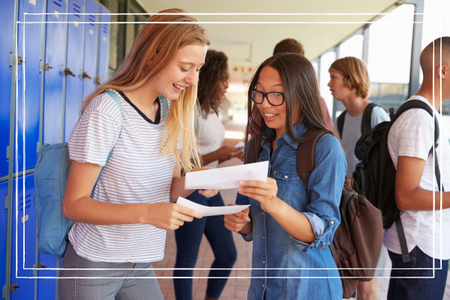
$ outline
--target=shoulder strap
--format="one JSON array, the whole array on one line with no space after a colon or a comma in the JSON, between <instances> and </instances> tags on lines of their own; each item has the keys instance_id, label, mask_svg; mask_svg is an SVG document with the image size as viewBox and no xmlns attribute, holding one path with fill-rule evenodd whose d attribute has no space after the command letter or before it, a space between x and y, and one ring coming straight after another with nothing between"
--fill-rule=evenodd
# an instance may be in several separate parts
<instances>
[{"instance_id":1,"label":"shoulder strap","mask_svg":"<svg viewBox=\"0 0 450 300\"><path fill-rule=\"evenodd\" d=\"M342 137L343 129L345 118L345 116L347 112L347 110L344 110L339 116L337 121L338 133L340 137L341 139Z\"/></svg>"},{"instance_id":2,"label":"shoulder strap","mask_svg":"<svg viewBox=\"0 0 450 300\"><path fill-rule=\"evenodd\" d=\"M299 175L305 184L306 188L308 187L309 178L311 174L315 167L314 157L314 153L317 141L327 132L318 130L316 131L309 130L302 136L307 137L311 137L307 141L299 143L297 155L297 167Z\"/></svg>"},{"instance_id":3,"label":"shoulder strap","mask_svg":"<svg viewBox=\"0 0 450 300\"><path fill-rule=\"evenodd\" d=\"M372 111L375 106L379 106L377 104L370 102L366 107L363 114L361 125L361 133L362 135L368 131L372 128L371 123L371 121Z\"/></svg>"},{"instance_id":4,"label":"shoulder strap","mask_svg":"<svg viewBox=\"0 0 450 300\"><path fill-rule=\"evenodd\" d=\"M108 95L112 97L119 109L122 116L122 111L120 103L118 98L114 92L110 91L105 91ZM93 190L94 190L101 175L106 165L105 163L105 166L103 166L95 184ZM109 153L106 163L109 161L110 157L111 156L115 146L115 144ZM118 138L117 141L120 137L121 133L123 124L121 124L121 126Z\"/></svg>"}]
</instances>

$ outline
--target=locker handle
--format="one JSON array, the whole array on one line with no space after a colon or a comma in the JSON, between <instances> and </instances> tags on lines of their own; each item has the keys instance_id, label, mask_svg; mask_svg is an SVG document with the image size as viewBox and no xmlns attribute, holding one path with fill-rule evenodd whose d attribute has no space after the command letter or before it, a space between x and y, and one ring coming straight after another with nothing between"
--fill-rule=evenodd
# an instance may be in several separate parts
<instances>
[{"instance_id":1,"label":"locker handle","mask_svg":"<svg viewBox=\"0 0 450 300\"><path fill-rule=\"evenodd\" d=\"M38 263L38 268L46 268L46 266L41 262Z\"/></svg>"},{"instance_id":2,"label":"locker handle","mask_svg":"<svg viewBox=\"0 0 450 300\"><path fill-rule=\"evenodd\" d=\"M24 62L25 64L25 62L22 57L23 56L18 56L17 59L17 63L18 65L22 65Z\"/></svg>"},{"instance_id":3,"label":"locker handle","mask_svg":"<svg viewBox=\"0 0 450 300\"><path fill-rule=\"evenodd\" d=\"M21 287L17 285L18 284L12 283L10 285L10 291L15 291L19 288Z\"/></svg>"},{"instance_id":4,"label":"locker handle","mask_svg":"<svg viewBox=\"0 0 450 300\"><path fill-rule=\"evenodd\" d=\"M51 64L45 63L44 66L44 71L49 71L49 70L54 68L49 65Z\"/></svg>"},{"instance_id":5,"label":"locker handle","mask_svg":"<svg viewBox=\"0 0 450 300\"><path fill-rule=\"evenodd\" d=\"M92 77L90 76L85 72L84 71L82 77L85 78L92 79Z\"/></svg>"},{"instance_id":6,"label":"locker handle","mask_svg":"<svg viewBox=\"0 0 450 300\"><path fill-rule=\"evenodd\" d=\"M69 75L75 77L76 75L69 69L71 68L65 68L65 70L64 71L66 76Z\"/></svg>"}]
</instances>

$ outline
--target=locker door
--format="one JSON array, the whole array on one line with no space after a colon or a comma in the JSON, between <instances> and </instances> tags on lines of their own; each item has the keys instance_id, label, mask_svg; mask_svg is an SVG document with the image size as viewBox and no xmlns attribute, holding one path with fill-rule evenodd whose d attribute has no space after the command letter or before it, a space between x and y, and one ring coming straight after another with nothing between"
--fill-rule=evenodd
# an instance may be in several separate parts
<instances>
[{"instance_id":1,"label":"locker door","mask_svg":"<svg viewBox=\"0 0 450 300\"><path fill-rule=\"evenodd\" d=\"M101 84L108 79L109 52L109 32L110 24L109 24L111 17L108 10L104 6L100 5L100 22L109 22L107 23L99 23L99 39L98 43L99 47L98 52L98 59L97 86Z\"/></svg>"},{"instance_id":2,"label":"locker door","mask_svg":"<svg viewBox=\"0 0 450 300\"><path fill-rule=\"evenodd\" d=\"M86 14L85 19L84 48L84 55L83 78L83 99L88 95L94 90L96 85L95 82L97 67L97 53L98 45L97 47L98 35L98 24L94 23L98 21L98 15L99 7L98 3L93 0L86 0L85 9Z\"/></svg>"},{"instance_id":3,"label":"locker door","mask_svg":"<svg viewBox=\"0 0 450 300\"><path fill-rule=\"evenodd\" d=\"M84 30L84 15L80 14L84 12L84 0L69 0L69 11L67 33L67 41L66 70L65 74L66 78L65 93L65 118L64 141L67 142L71 135L74 127L77 122L80 115L82 100L82 77L81 77L83 66L83 52Z\"/></svg>"},{"instance_id":4,"label":"locker door","mask_svg":"<svg viewBox=\"0 0 450 300\"><path fill-rule=\"evenodd\" d=\"M63 116L62 112L63 96L63 69L65 62L65 49L66 27L66 23L47 23L46 27L44 71L44 97L43 128L43 143L57 143L62 142L62 136ZM48 0L47 5L47 22L65 22L67 17L66 12L66 3L62 0Z\"/></svg>"},{"instance_id":5,"label":"locker door","mask_svg":"<svg viewBox=\"0 0 450 300\"><path fill-rule=\"evenodd\" d=\"M6 263L6 253L7 235L6 237L7 231L7 211L8 210L4 209L5 205L5 199L8 194L8 181L4 181L0 183L0 201L2 209L0 211L0 246L0 261L0 286L3 287L6 283L5 277Z\"/></svg>"},{"instance_id":6,"label":"locker door","mask_svg":"<svg viewBox=\"0 0 450 300\"><path fill-rule=\"evenodd\" d=\"M37 272L37 276L40 277L37 281L37 299L40 300L52 299L56 299L56 285L57 281L55 277L56 277L56 270L50 270L46 268L57 268L57 259L51 255L43 254L39 252L38 255L38 262L37 267L40 269ZM44 278L48 276L50 278Z\"/></svg>"},{"instance_id":7,"label":"locker door","mask_svg":"<svg viewBox=\"0 0 450 300\"><path fill-rule=\"evenodd\" d=\"M9 146L10 134L11 101L10 102L11 92L12 66L10 66L10 59L13 49L13 40L15 16L14 15L14 1L4 1L0 10L0 28L2 28L2 34L0 34L0 105L0 134L2 138L0 140L0 178L9 174L9 163L7 159L7 147ZM13 59L11 63L15 63Z\"/></svg>"},{"instance_id":8,"label":"locker door","mask_svg":"<svg viewBox=\"0 0 450 300\"><path fill-rule=\"evenodd\" d=\"M12 204L13 220L11 274L11 283L21 287L14 291L10 295L12 300L21 299L34 299L34 293L35 281L33 277L33 268L35 263L36 245L36 224L35 209L33 200L34 196L34 175L30 174L13 180L13 200Z\"/></svg>"},{"instance_id":9,"label":"locker door","mask_svg":"<svg viewBox=\"0 0 450 300\"><path fill-rule=\"evenodd\" d=\"M40 23L26 24L22 23L18 25L18 45L17 52L24 62L22 65L18 65L17 71L18 81L16 88L17 93L15 129L18 134L17 141L18 147L15 152L17 151L17 161L14 161L14 171L17 172L26 169L34 168L37 156L37 144L39 140L39 119L40 109L41 75L40 68L42 61L43 26L45 7L45 0L20 0L19 5L19 21L36 22ZM38 15L31 15L29 14L25 17L24 13L38 13Z\"/></svg>"}]
</instances>

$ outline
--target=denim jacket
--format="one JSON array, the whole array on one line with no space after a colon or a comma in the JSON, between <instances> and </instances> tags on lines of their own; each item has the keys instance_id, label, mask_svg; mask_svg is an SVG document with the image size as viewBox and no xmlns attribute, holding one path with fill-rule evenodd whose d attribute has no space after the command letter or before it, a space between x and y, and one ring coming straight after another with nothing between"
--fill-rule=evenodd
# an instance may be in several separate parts
<instances>
[{"instance_id":1,"label":"denim jacket","mask_svg":"<svg viewBox=\"0 0 450 300\"><path fill-rule=\"evenodd\" d=\"M310 177L307 191L298 173L296 163L298 143L294 141L285 133L282 137L277 138L275 151L270 154L270 141L262 140L262 150L257 161L269 161L269 176L276 180L278 188L278 197L295 209L303 213L308 219L315 235L315 240L311 244L295 239L285 230L267 213L262 210L259 201L238 194L236 204L251 204L250 214L253 229L251 233L242 235L245 240L249 241L253 240L252 277L247 299L285 299L289 300L298 299L342 299L342 290L340 278L329 247L340 221L339 204L347 167L344 153L338 140L331 135L326 135L318 140L315 151L315 168ZM295 136L300 137L306 132L306 128L300 120L294 127ZM274 134L273 129L268 134Z\"/></svg>"}]
</instances>

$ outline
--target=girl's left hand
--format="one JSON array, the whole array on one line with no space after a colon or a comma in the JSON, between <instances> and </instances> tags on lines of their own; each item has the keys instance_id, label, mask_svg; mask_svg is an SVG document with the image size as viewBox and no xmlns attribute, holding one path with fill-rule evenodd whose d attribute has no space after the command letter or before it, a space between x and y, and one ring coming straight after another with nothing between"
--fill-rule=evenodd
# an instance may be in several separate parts
<instances>
[{"instance_id":1,"label":"girl's left hand","mask_svg":"<svg viewBox=\"0 0 450 300\"><path fill-rule=\"evenodd\" d=\"M198 191L199 193L200 194L207 198L210 198L217 195L219 191L218 189L207 189L203 190L200 190Z\"/></svg>"},{"instance_id":2,"label":"girl's left hand","mask_svg":"<svg viewBox=\"0 0 450 300\"><path fill-rule=\"evenodd\" d=\"M267 182L252 180L244 181L240 181L239 193L245 196L252 198L260 203L262 209L270 214L278 209L280 202L280 200L277 196L278 189L277 184L275 179L268 177Z\"/></svg>"}]
</instances>

